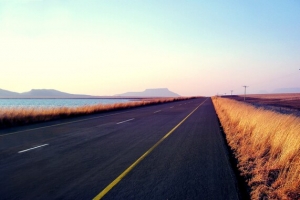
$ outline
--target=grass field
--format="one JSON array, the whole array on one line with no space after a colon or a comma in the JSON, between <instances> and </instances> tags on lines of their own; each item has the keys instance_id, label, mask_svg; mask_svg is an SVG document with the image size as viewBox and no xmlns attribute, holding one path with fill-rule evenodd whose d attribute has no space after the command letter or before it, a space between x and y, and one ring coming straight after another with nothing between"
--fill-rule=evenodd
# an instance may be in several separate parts
<instances>
[{"instance_id":1,"label":"grass field","mask_svg":"<svg viewBox=\"0 0 300 200\"><path fill-rule=\"evenodd\" d=\"M251 199L300 199L300 118L293 115L285 115L267 110L259 109L245 103L226 98L213 97L213 102L217 113L225 133L228 144L233 150L238 161L238 167L242 175L246 180L251 189Z\"/></svg>"},{"instance_id":2,"label":"grass field","mask_svg":"<svg viewBox=\"0 0 300 200\"><path fill-rule=\"evenodd\" d=\"M0 110L0 128L17 126L35 123L37 122L41 122L70 117L98 113L107 111L124 109L129 108L142 106L162 103L183 100L189 99L192 97L180 97L176 98L167 98L145 99L142 101L133 101L124 103L106 104L102 104L90 106L85 106L72 108L68 107L54 108L5 108Z\"/></svg>"},{"instance_id":3,"label":"grass field","mask_svg":"<svg viewBox=\"0 0 300 200\"><path fill-rule=\"evenodd\" d=\"M293 93L289 94L251 94L246 96L246 101L249 103L257 103L263 105L267 105L280 107L284 107L289 108L296 109L300 110L300 93ZM234 95L232 96L228 95L223 97L234 99L239 101L243 101L244 100L244 96L242 95Z\"/></svg>"}]
</instances>

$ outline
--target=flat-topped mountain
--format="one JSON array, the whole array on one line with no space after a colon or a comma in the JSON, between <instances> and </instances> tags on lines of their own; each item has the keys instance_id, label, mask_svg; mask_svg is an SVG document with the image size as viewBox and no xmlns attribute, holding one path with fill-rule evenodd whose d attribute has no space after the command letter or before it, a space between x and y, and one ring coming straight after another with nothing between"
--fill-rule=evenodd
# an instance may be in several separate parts
<instances>
[{"instance_id":1,"label":"flat-topped mountain","mask_svg":"<svg viewBox=\"0 0 300 200\"><path fill-rule=\"evenodd\" d=\"M181 96L171 91L167 88L157 88L155 89L146 89L145 91L139 92L129 92L121 94L118 94L114 96L132 97L177 97Z\"/></svg>"}]
</instances>

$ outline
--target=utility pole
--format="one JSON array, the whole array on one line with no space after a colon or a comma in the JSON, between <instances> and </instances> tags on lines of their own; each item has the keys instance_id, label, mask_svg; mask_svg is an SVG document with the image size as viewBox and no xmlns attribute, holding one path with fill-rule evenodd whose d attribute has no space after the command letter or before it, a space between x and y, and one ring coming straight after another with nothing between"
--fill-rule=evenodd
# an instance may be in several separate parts
<instances>
[{"instance_id":1,"label":"utility pole","mask_svg":"<svg viewBox=\"0 0 300 200\"><path fill-rule=\"evenodd\" d=\"M246 98L246 88L250 86L241 86L245 88L244 97L244 102Z\"/></svg>"},{"instance_id":2,"label":"utility pole","mask_svg":"<svg viewBox=\"0 0 300 200\"><path fill-rule=\"evenodd\" d=\"M231 97L232 95L233 89L232 91L231 89Z\"/></svg>"}]
</instances>

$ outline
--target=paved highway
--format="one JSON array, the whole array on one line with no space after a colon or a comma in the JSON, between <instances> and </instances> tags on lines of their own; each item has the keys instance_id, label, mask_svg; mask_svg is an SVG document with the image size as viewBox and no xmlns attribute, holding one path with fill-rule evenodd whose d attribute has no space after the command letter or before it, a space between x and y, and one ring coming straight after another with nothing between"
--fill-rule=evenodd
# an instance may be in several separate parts
<instances>
[{"instance_id":1,"label":"paved highway","mask_svg":"<svg viewBox=\"0 0 300 200\"><path fill-rule=\"evenodd\" d=\"M234 173L229 162L228 154L220 131L216 115L211 100L207 98L195 99L112 112L15 128L0 131L0 199L124 199L240 199L240 193Z\"/></svg>"}]
</instances>

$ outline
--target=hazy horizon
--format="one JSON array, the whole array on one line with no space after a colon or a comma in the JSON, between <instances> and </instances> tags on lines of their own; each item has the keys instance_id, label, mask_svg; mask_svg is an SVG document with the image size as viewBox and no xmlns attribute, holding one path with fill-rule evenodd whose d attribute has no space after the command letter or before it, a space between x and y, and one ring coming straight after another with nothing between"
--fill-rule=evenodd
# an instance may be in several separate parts
<instances>
[{"instance_id":1,"label":"hazy horizon","mask_svg":"<svg viewBox=\"0 0 300 200\"><path fill-rule=\"evenodd\" d=\"M1 90L9 91L14 93L15 92L19 95L23 95L32 91L37 90L41 91L43 90L50 91L54 90L58 92L66 93L66 94L82 96L101 97L107 97L112 96L110 97L117 96L127 96L124 94L131 93L140 93L144 95L145 95L144 92L148 90L167 89L169 88L149 88L139 91L129 91L118 94L108 95L97 95L85 94L71 93L67 91L63 91L51 88L47 89L37 88L32 89L28 91L17 92L15 91L7 90L3 88L0 88L0 98L1 98L1 94ZM250 92L248 90L247 94L251 95L260 94L299 94L300 92L300 88L278 88L270 92L264 91L260 91L256 93ZM221 95L219 96L227 95L231 95L231 91L230 91L226 93L219 93L211 95L189 95L192 96L210 96ZM239 92L241 93L234 93L233 91L232 95L244 95L244 90L242 91ZM168 91L176 93L176 91L172 91L170 90ZM184 96L185 95L177 94L180 96ZM9 97L11 96L7 96L2 96L3 97ZM15 98L22 98L22 96L18 97ZM134 95L135 96L140 96L138 95ZM153 91L154 93L155 95L155 91ZM132 95L130 95L128 96L134 96ZM47 98L47 96L44 97ZM74 97L77 98L79 97ZM84 97L87 98L89 97Z\"/></svg>"},{"instance_id":2,"label":"hazy horizon","mask_svg":"<svg viewBox=\"0 0 300 200\"><path fill-rule=\"evenodd\" d=\"M102 96L141 91L151 88L166 88L183 96L213 95L227 93L242 94L244 90L243 85L249 85L248 93L271 92L279 88L300 88L300 11L300 1L274 1L262 2L257 0L249 2L239 1L132 1L90 1L6 0L1 0L0 5L0 63L1 69L0 88L16 92L24 92L33 89L53 89L69 93Z\"/></svg>"}]
</instances>

